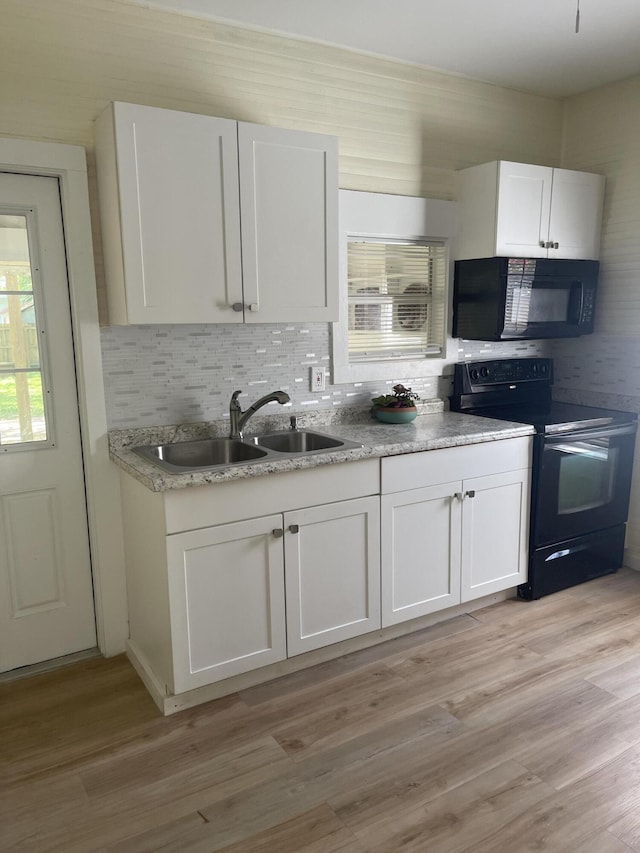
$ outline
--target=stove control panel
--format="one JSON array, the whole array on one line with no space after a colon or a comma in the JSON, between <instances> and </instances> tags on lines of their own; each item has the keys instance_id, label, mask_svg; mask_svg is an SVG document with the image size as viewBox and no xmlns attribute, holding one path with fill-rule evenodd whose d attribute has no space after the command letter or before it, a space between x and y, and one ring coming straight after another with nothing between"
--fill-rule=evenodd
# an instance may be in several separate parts
<instances>
[{"instance_id":1,"label":"stove control panel","mask_svg":"<svg viewBox=\"0 0 640 853\"><path fill-rule=\"evenodd\" d=\"M454 394L467 394L490 390L493 386L526 382L547 386L552 384L553 364L552 360L547 358L532 357L468 362L454 365Z\"/></svg>"}]
</instances>

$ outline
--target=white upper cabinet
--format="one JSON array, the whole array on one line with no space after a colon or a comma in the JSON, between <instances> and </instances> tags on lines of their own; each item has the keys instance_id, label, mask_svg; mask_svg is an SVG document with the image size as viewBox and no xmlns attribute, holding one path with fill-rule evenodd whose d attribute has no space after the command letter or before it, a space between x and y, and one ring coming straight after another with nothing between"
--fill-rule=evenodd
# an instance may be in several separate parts
<instances>
[{"instance_id":1,"label":"white upper cabinet","mask_svg":"<svg viewBox=\"0 0 640 853\"><path fill-rule=\"evenodd\" d=\"M238 123L238 133L243 279L246 322L305 322L338 320L338 138L319 134Z\"/></svg>"},{"instance_id":2,"label":"white upper cabinet","mask_svg":"<svg viewBox=\"0 0 640 853\"><path fill-rule=\"evenodd\" d=\"M582 259L598 259L605 179L601 175L548 167L503 161L496 161L460 171L458 175L459 225L456 255L458 259L498 256Z\"/></svg>"},{"instance_id":3,"label":"white upper cabinet","mask_svg":"<svg viewBox=\"0 0 640 853\"><path fill-rule=\"evenodd\" d=\"M338 319L337 265L338 143L335 137L240 123L226 119L115 102L96 122L96 154L110 321L117 324L273 322L303 322Z\"/></svg>"}]
</instances>

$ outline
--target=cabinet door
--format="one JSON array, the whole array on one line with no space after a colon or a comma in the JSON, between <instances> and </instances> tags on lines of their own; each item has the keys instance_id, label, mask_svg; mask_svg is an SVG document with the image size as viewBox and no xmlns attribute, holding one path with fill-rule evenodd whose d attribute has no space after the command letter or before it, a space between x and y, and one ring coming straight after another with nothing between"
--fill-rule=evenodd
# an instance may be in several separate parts
<instances>
[{"instance_id":1,"label":"cabinet door","mask_svg":"<svg viewBox=\"0 0 640 853\"><path fill-rule=\"evenodd\" d=\"M526 469L465 480L463 485L462 520L462 573L461 601L464 602L518 585L527 579L527 560L530 470Z\"/></svg>"},{"instance_id":2,"label":"cabinet door","mask_svg":"<svg viewBox=\"0 0 640 853\"><path fill-rule=\"evenodd\" d=\"M554 246L548 250L548 257L583 259L599 259L601 221L605 178L600 175L561 169L554 169L549 234L549 240Z\"/></svg>"},{"instance_id":3,"label":"cabinet door","mask_svg":"<svg viewBox=\"0 0 640 853\"><path fill-rule=\"evenodd\" d=\"M385 627L452 606L460 602L460 552L461 518L460 481L382 496L382 625Z\"/></svg>"},{"instance_id":4,"label":"cabinet door","mask_svg":"<svg viewBox=\"0 0 640 853\"><path fill-rule=\"evenodd\" d=\"M245 322L295 322L334 321L338 319L338 144L337 137L240 123L238 129Z\"/></svg>"},{"instance_id":5,"label":"cabinet door","mask_svg":"<svg viewBox=\"0 0 640 853\"><path fill-rule=\"evenodd\" d=\"M498 206L496 224L496 255L511 257L547 257L547 250L543 245L549 238L549 221L551 202L553 168L505 161L499 163L498 190Z\"/></svg>"},{"instance_id":6,"label":"cabinet door","mask_svg":"<svg viewBox=\"0 0 640 853\"><path fill-rule=\"evenodd\" d=\"M292 656L375 630L380 628L380 560L379 499L375 496L285 513L285 541L287 636L288 655Z\"/></svg>"},{"instance_id":7,"label":"cabinet door","mask_svg":"<svg viewBox=\"0 0 640 853\"><path fill-rule=\"evenodd\" d=\"M242 302L237 144L237 123L226 119L120 103L114 105L115 137L114 142L118 184L123 286L126 296L126 321L133 324L165 323L242 322L242 313L233 312L232 304ZM108 278L118 277L109 236L105 233L106 262ZM113 237L113 221L109 227Z\"/></svg>"},{"instance_id":8,"label":"cabinet door","mask_svg":"<svg viewBox=\"0 0 640 853\"><path fill-rule=\"evenodd\" d=\"M281 514L268 517L167 536L170 611L174 675L173 692L177 693L213 682L282 660L286 657L284 594L284 571Z\"/></svg>"}]
</instances>

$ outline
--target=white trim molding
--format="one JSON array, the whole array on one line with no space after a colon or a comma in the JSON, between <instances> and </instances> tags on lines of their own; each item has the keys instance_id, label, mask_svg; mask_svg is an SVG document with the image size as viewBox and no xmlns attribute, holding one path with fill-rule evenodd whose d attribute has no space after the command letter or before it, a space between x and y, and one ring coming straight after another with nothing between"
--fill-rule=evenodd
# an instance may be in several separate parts
<instances>
[{"instance_id":1,"label":"white trim molding","mask_svg":"<svg viewBox=\"0 0 640 853\"><path fill-rule=\"evenodd\" d=\"M59 180L67 259L85 476L98 646L103 655L110 656L124 652L128 636L128 627L122 522L118 472L109 459L107 427L88 191L86 155L83 147L6 138L0 140L0 171L23 174L53 176Z\"/></svg>"}]
</instances>

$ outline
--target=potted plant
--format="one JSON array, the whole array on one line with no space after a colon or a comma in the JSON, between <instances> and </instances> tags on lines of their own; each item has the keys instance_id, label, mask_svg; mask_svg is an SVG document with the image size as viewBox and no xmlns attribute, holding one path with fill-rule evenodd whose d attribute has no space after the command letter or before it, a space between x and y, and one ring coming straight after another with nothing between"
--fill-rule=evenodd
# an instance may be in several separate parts
<instances>
[{"instance_id":1,"label":"potted plant","mask_svg":"<svg viewBox=\"0 0 640 853\"><path fill-rule=\"evenodd\" d=\"M413 421L417 415L417 409L414 401L419 400L419 395L412 392L410 388L406 388L401 384L396 384L393 388L391 394L381 395L372 399L373 406L372 411L375 417L379 420L386 423L407 423Z\"/></svg>"}]
</instances>

